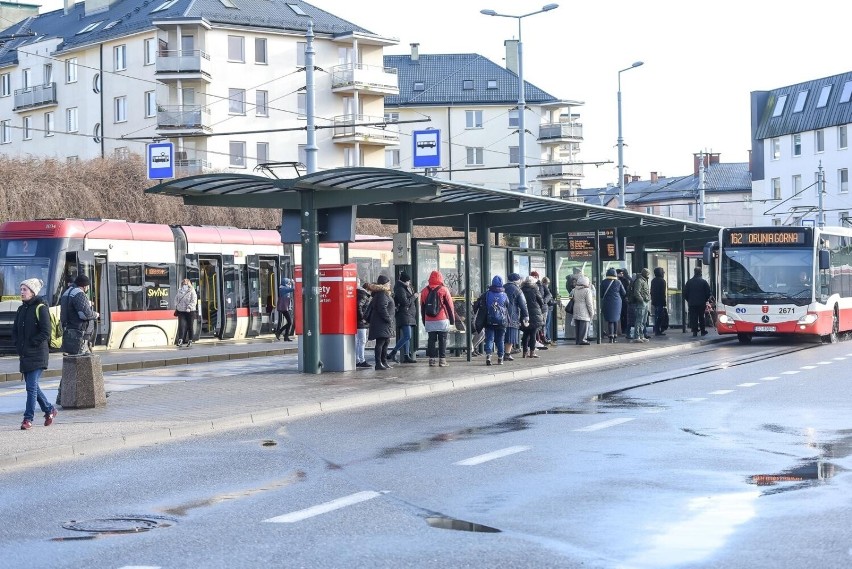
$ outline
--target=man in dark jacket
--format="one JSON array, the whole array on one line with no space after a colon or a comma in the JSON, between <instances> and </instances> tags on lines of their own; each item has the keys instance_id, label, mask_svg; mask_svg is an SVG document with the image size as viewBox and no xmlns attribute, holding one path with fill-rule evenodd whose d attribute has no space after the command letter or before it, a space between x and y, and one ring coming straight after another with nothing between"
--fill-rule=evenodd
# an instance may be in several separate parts
<instances>
[{"instance_id":1,"label":"man in dark jacket","mask_svg":"<svg viewBox=\"0 0 852 569\"><path fill-rule=\"evenodd\" d=\"M366 360L365 353L365 349L368 339L369 322L366 319L366 314L371 298L370 294L366 289L369 283L363 282L357 290L357 301L356 308L357 312L356 351L356 368L369 368L370 364Z\"/></svg>"},{"instance_id":2,"label":"man in dark jacket","mask_svg":"<svg viewBox=\"0 0 852 569\"><path fill-rule=\"evenodd\" d=\"M294 329L292 314L293 295L295 288L290 278L283 277L280 285L278 289L278 298L276 306L276 310L278 313L278 327L275 331L276 340L280 340L282 335L284 336L284 341L293 341L290 337Z\"/></svg>"},{"instance_id":3,"label":"man in dark jacket","mask_svg":"<svg viewBox=\"0 0 852 569\"><path fill-rule=\"evenodd\" d=\"M529 322L529 315L525 298L520 289L521 277L518 273L511 273L508 277L508 281L504 286L504 292L506 293L509 303L509 321L504 339L505 345L505 350L504 361L515 361L512 356L513 346L518 345L520 341L519 330L521 327ZM517 353L521 353L519 349Z\"/></svg>"},{"instance_id":4,"label":"man in dark jacket","mask_svg":"<svg viewBox=\"0 0 852 569\"><path fill-rule=\"evenodd\" d=\"M654 325L653 327L655 336L661 336L665 335L664 331L661 326L664 319L664 312L667 306L667 284L664 277L665 273L663 268L657 266L654 270L654 277L651 281L650 288L651 303L654 311Z\"/></svg>"},{"instance_id":5,"label":"man in dark jacket","mask_svg":"<svg viewBox=\"0 0 852 569\"><path fill-rule=\"evenodd\" d=\"M684 286L683 293L683 297L688 306L688 316L689 326L693 333L693 337L697 337L699 329L702 336L707 335L703 314L704 315L706 303L710 298L712 293L708 282L702 278L702 271L701 267L695 267L694 272L694 276L688 280Z\"/></svg>"},{"instance_id":6,"label":"man in dark jacket","mask_svg":"<svg viewBox=\"0 0 852 569\"><path fill-rule=\"evenodd\" d=\"M80 355L90 353L90 342L99 313L93 311L92 304L87 295L90 285L90 279L84 275L78 275L74 282L62 295L60 299L61 312L60 317L63 330L63 341L62 352L71 355Z\"/></svg>"},{"instance_id":7,"label":"man in dark jacket","mask_svg":"<svg viewBox=\"0 0 852 569\"><path fill-rule=\"evenodd\" d=\"M31 430L37 402L44 415L44 426L50 426L57 414L57 410L48 400L39 387L39 380L44 369L48 368L50 328L51 327L49 311L43 299L37 296L43 286L43 282L35 277L20 282L20 290L22 302L16 314L12 330L12 338L20 363L20 371L24 377L27 395L25 410L21 430Z\"/></svg>"},{"instance_id":8,"label":"man in dark jacket","mask_svg":"<svg viewBox=\"0 0 852 569\"><path fill-rule=\"evenodd\" d=\"M391 368L387 360L387 348L390 338L394 333L395 324L394 311L394 303L391 293L390 281L388 277L380 274L375 284L368 286L372 296L369 311L369 340L375 340L374 353L375 364L374 369L379 371Z\"/></svg>"},{"instance_id":9,"label":"man in dark jacket","mask_svg":"<svg viewBox=\"0 0 852 569\"><path fill-rule=\"evenodd\" d=\"M402 353L402 363L418 363L413 356L415 351L411 345L413 330L417 323L418 307L416 296L411 286L411 278L406 272L401 272L394 287L393 296L395 307L396 326L399 331L396 344L387 357L395 362L398 351Z\"/></svg>"},{"instance_id":10,"label":"man in dark jacket","mask_svg":"<svg viewBox=\"0 0 852 569\"><path fill-rule=\"evenodd\" d=\"M632 313L632 308L630 308L631 299L627 298L626 293L630 285L631 280L625 269L616 269L616 274L617 278L621 283L625 292L625 296L622 303L620 319L622 333L626 334L629 329L629 317Z\"/></svg>"}]
</instances>

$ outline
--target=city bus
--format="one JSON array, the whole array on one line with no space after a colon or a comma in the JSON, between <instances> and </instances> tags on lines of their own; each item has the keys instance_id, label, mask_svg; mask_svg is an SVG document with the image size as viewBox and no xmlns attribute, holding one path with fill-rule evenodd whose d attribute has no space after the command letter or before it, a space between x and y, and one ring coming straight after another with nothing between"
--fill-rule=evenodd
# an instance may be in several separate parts
<instances>
[{"instance_id":1,"label":"city bus","mask_svg":"<svg viewBox=\"0 0 852 569\"><path fill-rule=\"evenodd\" d=\"M704 263L714 265L718 334L736 334L741 343L748 343L756 336L772 336L795 335L819 338L826 342L836 342L841 333L852 330L852 228L820 228L804 226L723 228L720 232L719 241L705 247Z\"/></svg>"}]
</instances>

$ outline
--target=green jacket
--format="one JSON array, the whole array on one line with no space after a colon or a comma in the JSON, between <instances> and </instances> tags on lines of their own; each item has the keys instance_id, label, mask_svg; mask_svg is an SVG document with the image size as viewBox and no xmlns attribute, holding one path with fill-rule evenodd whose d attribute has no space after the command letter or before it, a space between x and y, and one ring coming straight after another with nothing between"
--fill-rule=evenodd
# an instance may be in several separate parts
<instances>
[{"instance_id":1,"label":"green jacket","mask_svg":"<svg viewBox=\"0 0 852 569\"><path fill-rule=\"evenodd\" d=\"M640 274L637 278L634 287L634 297L633 302L636 303L640 302L647 304L650 300L650 288L648 279Z\"/></svg>"}]
</instances>

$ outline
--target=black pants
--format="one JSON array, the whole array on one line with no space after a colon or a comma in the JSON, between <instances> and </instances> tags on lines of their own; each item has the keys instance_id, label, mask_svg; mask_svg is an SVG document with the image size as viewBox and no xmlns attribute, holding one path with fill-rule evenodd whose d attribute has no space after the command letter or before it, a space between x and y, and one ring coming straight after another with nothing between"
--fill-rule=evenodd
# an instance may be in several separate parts
<instances>
[{"instance_id":1,"label":"black pants","mask_svg":"<svg viewBox=\"0 0 852 569\"><path fill-rule=\"evenodd\" d=\"M446 348L447 332L445 331L428 332L427 351L427 357L432 358L438 357L441 358L446 358Z\"/></svg>"},{"instance_id":2,"label":"black pants","mask_svg":"<svg viewBox=\"0 0 852 569\"><path fill-rule=\"evenodd\" d=\"M279 322L277 330L275 331L275 335L280 337L283 333L284 338L289 338L293 333L293 327L291 311L289 309L284 311L278 311L279 317Z\"/></svg>"},{"instance_id":3,"label":"black pants","mask_svg":"<svg viewBox=\"0 0 852 569\"><path fill-rule=\"evenodd\" d=\"M706 333L704 317L705 305L688 305L688 314L689 326L693 333L697 333L699 329L702 334Z\"/></svg>"},{"instance_id":4,"label":"black pants","mask_svg":"<svg viewBox=\"0 0 852 569\"><path fill-rule=\"evenodd\" d=\"M576 334L575 343L579 345L587 341L587 338L589 326L589 321L579 320L575 320Z\"/></svg>"},{"instance_id":5,"label":"black pants","mask_svg":"<svg viewBox=\"0 0 852 569\"><path fill-rule=\"evenodd\" d=\"M375 364L387 364L387 348L389 344L389 338L375 338L374 356Z\"/></svg>"},{"instance_id":6,"label":"black pants","mask_svg":"<svg viewBox=\"0 0 852 569\"><path fill-rule=\"evenodd\" d=\"M178 331L176 340L178 344L187 344L193 340L193 321L194 313L191 311L178 311Z\"/></svg>"},{"instance_id":7,"label":"black pants","mask_svg":"<svg viewBox=\"0 0 852 569\"><path fill-rule=\"evenodd\" d=\"M535 349L536 343L536 338L538 327L533 325L531 325L523 329L521 340L521 350L524 352L528 352L532 353Z\"/></svg>"}]
</instances>

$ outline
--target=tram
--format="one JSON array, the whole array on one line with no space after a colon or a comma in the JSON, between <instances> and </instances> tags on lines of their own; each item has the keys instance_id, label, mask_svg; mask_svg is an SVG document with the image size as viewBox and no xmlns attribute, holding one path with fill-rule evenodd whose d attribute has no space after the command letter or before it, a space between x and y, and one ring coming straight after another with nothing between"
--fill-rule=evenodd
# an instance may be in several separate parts
<instances>
[{"instance_id":1,"label":"tram","mask_svg":"<svg viewBox=\"0 0 852 569\"><path fill-rule=\"evenodd\" d=\"M725 228L720 231L719 241L706 245L704 263L710 264L716 261L717 327L718 334L736 334L741 343L749 343L754 336L796 335L818 337L827 342L836 342L841 332L852 330L852 230L844 228L786 227L757 227ZM718 257L714 259L713 250L718 250Z\"/></svg>"}]
</instances>

